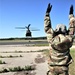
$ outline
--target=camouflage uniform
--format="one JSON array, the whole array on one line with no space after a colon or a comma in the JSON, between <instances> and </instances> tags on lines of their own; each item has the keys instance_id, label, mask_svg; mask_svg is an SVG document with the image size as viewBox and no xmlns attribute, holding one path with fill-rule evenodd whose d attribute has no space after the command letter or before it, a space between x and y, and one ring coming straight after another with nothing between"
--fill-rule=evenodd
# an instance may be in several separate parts
<instances>
[{"instance_id":1,"label":"camouflage uniform","mask_svg":"<svg viewBox=\"0 0 75 75\"><path fill-rule=\"evenodd\" d=\"M49 53L49 57L48 61L49 67L50 70L49 75L69 75L68 72L68 66L71 62L72 64L72 58L70 54L70 47L72 46L73 40L73 36L75 29L74 30L75 23L75 19L73 15L74 14L69 15L70 24L69 22L70 26L69 28L68 31L69 29L68 35L64 35L60 34L56 36L55 35L55 31L52 29L50 17L49 13L46 12L45 18L44 21L44 25L45 31L47 34L47 39L49 44L49 48L50 52Z\"/></svg>"}]
</instances>

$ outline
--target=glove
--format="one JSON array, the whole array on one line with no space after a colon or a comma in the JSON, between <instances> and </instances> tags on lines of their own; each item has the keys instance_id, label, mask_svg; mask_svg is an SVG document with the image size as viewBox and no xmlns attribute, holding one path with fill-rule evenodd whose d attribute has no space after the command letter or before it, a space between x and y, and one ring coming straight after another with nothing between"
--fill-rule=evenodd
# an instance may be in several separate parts
<instances>
[{"instance_id":1,"label":"glove","mask_svg":"<svg viewBox=\"0 0 75 75\"><path fill-rule=\"evenodd\" d=\"M74 9L73 11L73 5L71 5L69 14L73 14Z\"/></svg>"},{"instance_id":2,"label":"glove","mask_svg":"<svg viewBox=\"0 0 75 75\"><path fill-rule=\"evenodd\" d=\"M51 6L49 2L46 12L46 13L50 13L50 12L52 8L52 4Z\"/></svg>"}]
</instances>

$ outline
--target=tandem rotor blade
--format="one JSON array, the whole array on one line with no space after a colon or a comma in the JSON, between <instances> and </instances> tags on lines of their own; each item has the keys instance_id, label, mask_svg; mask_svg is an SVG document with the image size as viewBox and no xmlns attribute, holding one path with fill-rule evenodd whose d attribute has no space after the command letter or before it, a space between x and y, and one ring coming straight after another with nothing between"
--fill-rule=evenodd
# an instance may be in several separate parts
<instances>
[{"instance_id":1,"label":"tandem rotor blade","mask_svg":"<svg viewBox=\"0 0 75 75\"><path fill-rule=\"evenodd\" d=\"M31 29L31 31L40 31L40 29Z\"/></svg>"},{"instance_id":2,"label":"tandem rotor blade","mask_svg":"<svg viewBox=\"0 0 75 75\"><path fill-rule=\"evenodd\" d=\"M24 27L15 27L15 29L27 29Z\"/></svg>"}]
</instances>

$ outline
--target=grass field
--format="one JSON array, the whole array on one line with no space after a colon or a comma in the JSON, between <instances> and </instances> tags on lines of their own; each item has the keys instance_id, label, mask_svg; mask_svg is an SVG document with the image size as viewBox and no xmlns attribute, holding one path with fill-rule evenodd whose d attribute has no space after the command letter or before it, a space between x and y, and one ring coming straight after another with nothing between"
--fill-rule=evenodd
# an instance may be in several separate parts
<instances>
[{"instance_id":1,"label":"grass field","mask_svg":"<svg viewBox=\"0 0 75 75\"><path fill-rule=\"evenodd\" d=\"M71 49L70 53L71 51L71 55L74 61L69 67L69 69L70 75L75 75L75 49Z\"/></svg>"}]
</instances>

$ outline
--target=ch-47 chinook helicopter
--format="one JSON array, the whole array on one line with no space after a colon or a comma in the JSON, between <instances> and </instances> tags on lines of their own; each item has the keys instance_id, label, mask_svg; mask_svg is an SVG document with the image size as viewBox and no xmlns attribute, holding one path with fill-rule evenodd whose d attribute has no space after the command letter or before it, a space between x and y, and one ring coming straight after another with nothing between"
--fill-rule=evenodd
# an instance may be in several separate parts
<instances>
[{"instance_id":1,"label":"ch-47 chinook helicopter","mask_svg":"<svg viewBox=\"0 0 75 75\"><path fill-rule=\"evenodd\" d=\"M28 24L28 26L22 27L16 27L16 29L27 29L26 32L25 36L26 34L26 37L32 37L32 32L30 31L39 31L39 29L30 29L30 25L32 24Z\"/></svg>"}]
</instances>

